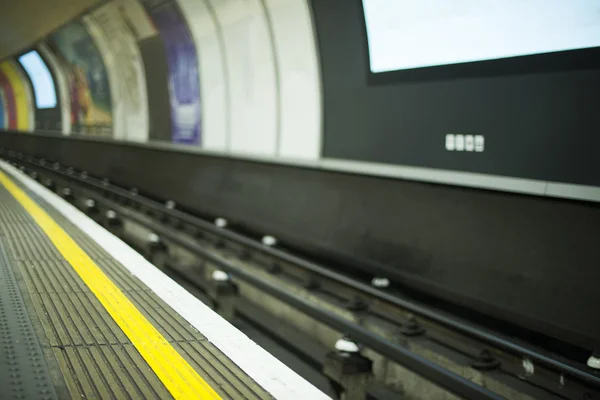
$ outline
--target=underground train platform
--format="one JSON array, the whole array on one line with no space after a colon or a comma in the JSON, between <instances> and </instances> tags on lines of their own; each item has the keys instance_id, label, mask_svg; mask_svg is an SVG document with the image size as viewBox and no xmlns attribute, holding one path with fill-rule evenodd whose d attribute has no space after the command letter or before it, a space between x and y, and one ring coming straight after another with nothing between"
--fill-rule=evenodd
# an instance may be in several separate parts
<instances>
[{"instance_id":1,"label":"underground train platform","mask_svg":"<svg viewBox=\"0 0 600 400\"><path fill-rule=\"evenodd\" d=\"M215 399L322 398L326 397L234 329L212 311L155 268L146 260L56 195L52 196L24 177L14 176L16 170L5 167L7 172L0 173L1 188L2 254L2 304L3 357L1 364L4 396L18 398L198 398Z\"/></svg>"},{"instance_id":2,"label":"underground train platform","mask_svg":"<svg viewBox=\"0 0 600 400\"><path fill-rule=\"evenodd\" d=\"M337 400L445 399L600 399L600 205L599 135L600 22L596 0L563 1L396 0L20 0L0 4L0 399L330 399Z\"/></svg>"}]
</instances>

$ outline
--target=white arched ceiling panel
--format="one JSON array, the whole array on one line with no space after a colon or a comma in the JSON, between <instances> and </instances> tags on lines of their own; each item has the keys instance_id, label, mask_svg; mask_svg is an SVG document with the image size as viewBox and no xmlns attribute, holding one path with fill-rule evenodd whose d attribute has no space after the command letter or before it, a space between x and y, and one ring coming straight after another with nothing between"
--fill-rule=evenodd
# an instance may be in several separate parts
<instances>
[{"instance_id":1,"label":"white arched ceiling panel","mask_svg":"<svg viewBox=\"0 0 600 400\"><path fill-rule=\"evenodd\" d=\"M279 73L279 83L281 107L281 124L278 155L282 157L312 159L320 158L322 125L321 114L321 92L318 55L311 14L307 0L265 0L272 25L274 35Z\"/></svg>"},{"instance_id":2,"label":"white arched ceiling panel","mask_svg":"<svg viewBox=\"0 0 600 400\"><path fill-rule=\"evenodd\" d=\"M276 155L278 138L278 125L279 112L277 80L277 74L267 18L260 0L232 0L228 1L210 0L222 29L225 45L231 107L230 119L231 129L231 142L230 151L237 154Z\"/></svg>"},{"instance_id":3,"label":"white arched ceiling panel","mask_svg":"<svg viewBox=\"0 0 600 400\"><path fill-rule=\"evenodd\" d=\"M196 46L200 73L202 108L202 130L203 134L202 147L206 149L225 151L229 148L229 113L229 95L224 51L223 38L214 10L208 0L179 0L180 7L189 27Z\"/></svg>"},{"instance_id":4,"label":"white arched ceiling panel","mask_svg":"<svg viewBox=\"0 0 600 400\"><path fill-rule=\"evenodd\" d=\"M144 142L148 140L148 107L146 83L143 64L137 42L133 32L126 22L128 17L125 13L124 4L133 2L133 0L116 0L91 13L85 20L93 22L98 29L100 34L98 39L99 47L105 55L105 60L111 59L112 68L107 65L111 74L115 74L111 80L115 82L115 93L119 100L118 106L122 111L119 135L115 137L133 141ZM94 32L94 29L90 28L90 32ZM116 114L114 118L119 118Z\"/></svg>"},{"instance_id":5,"label":"white arched ceiling panel","mask_svg":"<svg viewBox=\"0 0 600 400\"><path fill-rule=\"evenodd\" d=\"M61 130L64 135L70 134L71 130L71 119L70 112L71 114L68 82L63 69L59 61L54 54L45 43L40 43L37 48L42 57L46 60L55 80L55 87L60 100L58 103L61 108Z\"/></svg>"},{"instance_id":6,"label":"white arched ceiling panel","mask_svg":"<svg viewBox=\"0 0 600 400\"><path fill-rule=\"evenodd\" d=\"M138 41L150 38L157 35L158 33L152 21L141 3L137 0L117 0L119 3L119 7L121 11L121 14L127 24L130 28L134 36Z\"/></svg>"},{"instance_id":7,"label":"white arched ceiling panel","mask_svg":"<svg viewBox=\"0 0 600 400\"><path fill-rule=\"evenodd\" d=\"M116 139L125 139L125 101L121 95L121 82L117 64L114 56L110 48L110 44L108 39L105 35L95 19L87 15L82 18L82 22L90 36L94 42L102 58L108 78L110 92L113 124L112 127L112 137Z\"/></svg>"}]
</instances>

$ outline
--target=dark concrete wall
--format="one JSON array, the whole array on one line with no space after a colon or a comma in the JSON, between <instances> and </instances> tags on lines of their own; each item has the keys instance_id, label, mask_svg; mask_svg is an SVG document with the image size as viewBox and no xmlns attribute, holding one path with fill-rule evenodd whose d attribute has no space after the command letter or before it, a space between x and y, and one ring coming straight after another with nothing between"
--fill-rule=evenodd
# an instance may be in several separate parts
<instances>
[{"instance_id":1,"label":"dark concrete wall","mask_svg":"<svg viewBox=\"0 0 600 400\"><path fill-rule=\"evenodd\" d=\"M141 192L163 201L169 199L196 214L227 217L232 224L258 233L274 235L288 246L331 261L348 269L388 276L409 287L416 288L448 301L551 335L591 348L597 348L600 328L596 305L600 303L600 269L597 265L600 258L600 206L596 203L576 202L350 174L170 151L120 143L5 133L0 135L0 146L20 151L88 171L90 175L107 178L125 187L137 187Z\"/></svg>"},{"instance_id":2,"label":"dark concrete wall","mask_svg":"<svg viewBox=\"0 0 600 400\"><path fill-rule=\"evenodd\" d=\"M148 108L149 114L149 140L171 141L171 113L170 98L168 86L168 69L164 44L159 34L139 42L140 51L144 65L147 85Z\"/></svg>"}]
</instances>

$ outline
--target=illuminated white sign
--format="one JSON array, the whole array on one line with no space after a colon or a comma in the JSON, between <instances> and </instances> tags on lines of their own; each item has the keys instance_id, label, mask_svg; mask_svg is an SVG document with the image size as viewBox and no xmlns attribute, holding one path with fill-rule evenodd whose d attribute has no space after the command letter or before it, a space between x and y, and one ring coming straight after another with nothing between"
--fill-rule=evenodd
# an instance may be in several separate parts
<instances>
[{"instance_id":1,"label":"illuminated white sign","mask_svg":"<svg viewBox=\"0 0 600 400\"><path fill-rule=\"evenodd\" d=\"M369 48L371 71L375 73L389 71L505 58L600 46L600 0L363 0Z\"/></svg>"},{"instance_id":2,"label":"illuminated white sign","mask_svg":"<svg viewBox=\"0 0 600 400\"><path fill-rule=\"evenodd\" d=\"M36 107L39 109L52 108L56 107L57 103L55 87L52 76L43 60L36 51L32 51L20 57L19 56L19 61L29 76L33 85L36 101Z\"/></svg>"}]
</instances>

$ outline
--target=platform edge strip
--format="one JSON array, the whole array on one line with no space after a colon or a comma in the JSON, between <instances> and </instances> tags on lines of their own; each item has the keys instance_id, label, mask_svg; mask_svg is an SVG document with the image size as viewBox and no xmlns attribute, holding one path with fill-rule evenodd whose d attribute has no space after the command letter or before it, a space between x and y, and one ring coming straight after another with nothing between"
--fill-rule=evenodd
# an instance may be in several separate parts
<instances>
[{"instance_id":1,"label":"platform edge strip","mask_svg":"<svg viewBox=\"0 0 600 400\"><path fill-rule=\"evenodd\" d=\"M261 387L274 399L297 399L332 400L328 396L244 334L183 288L162 271L153 266L149 261L123 241L91 219L78 209L7 162L0 160L0 168L33 194L38 196L100 246L126 269L130 273L138 279L196 329L226 357L227 357Z\"/></svg>"},{"instance_id":2,"label":"platform edge strip","mask_svg":"<svg viewBox=\"0 0 600 400\"><path fill-rule=\"evenodd\" d=\"M141 313L134 305L104 273L79 245L34 201L4 173L0 170L0 182L12 196L16 199L38 224L61 254L70 264L122 330L175 399L189 399L193 398L212 399L221 399L218 395Z\"/></svg>"}]
</instances>

